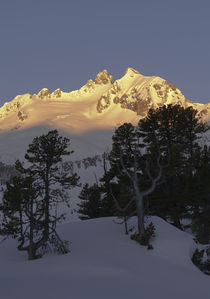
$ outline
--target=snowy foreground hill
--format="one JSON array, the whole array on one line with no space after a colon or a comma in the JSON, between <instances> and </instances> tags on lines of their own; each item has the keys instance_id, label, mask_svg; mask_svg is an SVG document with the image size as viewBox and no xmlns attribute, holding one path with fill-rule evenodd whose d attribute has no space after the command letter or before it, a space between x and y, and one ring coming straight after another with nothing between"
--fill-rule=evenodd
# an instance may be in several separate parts
<instances>
[{"instance_id":1,"label":"snowy foreground hill","mask_svg":"<svg viewBox=\"0 0 210 299\"><path fill-rule=\"evenodd\" d=\"M59 231L62 237L72 242L70 253L62 256L50 255L38 260L27 261L25 254L17 251L13 239L0 244L0 261L1 265L0 278L0 298L5 299L39 299L49 298L54 299L62 298L83 299L122 299L126 298L137 299L196 299L200 298L205 299L210 298L210 278L198 270L191 262L191 255L195 245L190 235L179 230L157 217L151 217L156 229L156 236L152 243L155 250L148 250L137 243L124 234L123 226L114 223L114 218L105 218L67 223L59 227ZM131 221L130 226L135 225L135 217Z\"/></svg>"}]
</instances>

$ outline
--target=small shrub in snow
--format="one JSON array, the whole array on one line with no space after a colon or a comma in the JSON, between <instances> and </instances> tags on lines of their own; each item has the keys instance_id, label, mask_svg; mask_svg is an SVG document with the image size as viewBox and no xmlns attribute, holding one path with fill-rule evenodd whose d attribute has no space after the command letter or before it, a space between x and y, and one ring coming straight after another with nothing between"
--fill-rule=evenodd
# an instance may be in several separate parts
<instances>
[{"instance_id":1,"label":"small shrub in snow","mask_svg":"<svg viewBox=\"0 0 210 299\"><path fill-rule=\"evenodd\" d=\"M197 266L204 274L210 275L210 260L208 256L208 254L209 248L205 249L201 249L203 250L196 249L192 257L192 261L196 267Z\"/></svg>"},{"instance_id":2,"label":"small shrub in snow","mask_svg":"<svg viewBox=\"0 0 210 299\"><path fill-rule=\"evenodd\" d=\"M153 223L151 221L148 226L145 228L145 232L143 237L140 237L138 233L135 233L131 235L131 239L137 241L140 245L147 246L148 251L149 250L153 249L153 247L150 243L151 240L154 236L155 238L155 227Z\"/></svg>"}]
</instances>

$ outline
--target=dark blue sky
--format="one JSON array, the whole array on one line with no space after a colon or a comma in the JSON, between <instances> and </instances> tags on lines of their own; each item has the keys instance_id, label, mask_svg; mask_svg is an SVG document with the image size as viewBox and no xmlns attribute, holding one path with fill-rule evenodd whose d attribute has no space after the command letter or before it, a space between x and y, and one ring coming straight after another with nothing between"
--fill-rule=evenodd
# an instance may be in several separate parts
<instances>
[{"instance_id":1,"label":"dark blue sky","mask_svg":"<svg viewBox=\"0 0 210 299\"><path fill-rule=\"evenodd\" d=\"M0 104L11 99L16 95L28 92L37 93L41 88L46 87L52 91L59 87L65 91L69 91L80 88L88 79L93 78L100 71L105 69L117 79L121 77L127 67L133 67L145 75L158 75L177 86L187 98L205 103L210 101L209 87L210 83L210 0L204 0L113 0L0 0Z\"/></svg>"}]
</instances>

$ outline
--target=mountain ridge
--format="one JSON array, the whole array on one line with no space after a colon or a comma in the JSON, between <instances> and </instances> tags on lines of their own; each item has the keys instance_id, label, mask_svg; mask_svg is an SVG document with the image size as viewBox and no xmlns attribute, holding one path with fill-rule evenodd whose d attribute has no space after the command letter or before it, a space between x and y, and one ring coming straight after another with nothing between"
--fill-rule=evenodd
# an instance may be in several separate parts
<instances>
[{"instance_id":1,"label":"mountain ridge","mask_svg":"<svg viewBox=\"0 0 210 299\"><path fill-rule=\"evenodd\" d=\"M206 104L195 103L187 99L177 87L158 76L145 76L141 74L136 70L132 68L127 68L122 78L118 79L114 81L113 76L108 74L107 70L98 73L93 81L91 78L84 86L77 90L69 92L65 92L58 88L51 93L47 88L43 88L36 94L27 93L22 95L18 95L12 100L4 104L0 109L0 125L2 130L5 130L30 126L30 121L33 119L34 107L43 109L43 103L48 102L48 110L51 109L52 113L52 118L47 112L47 118L42 114L42 119L38 118L31 123L34 126L34 122L41 123L49 123L49 119L52 120L54 115L53 111L55 103L60 104L59 111L63 109L66 112L76 110L72 105L75 102L75 108L78 108L78 114L82 113L82 117L86 117L86 120L103 118L106 112L113 113L115 119L116 110L126 109L126 115L128 110L136 113L138 119L145 116L150 108L157 108L163 105L174 104L179 104L185 107L191 106L196 109L205 120L210 120L210 103ZM60 119L68 118L68 113L61 113L61 115L57 115L57 120ZM111 126L115 125L120 121L117 118L116 124L112 119ZM125 121L123 115L121 115L121 121ZM69 103L69 109L66 107L65 103ZM83 109L85 105L87 109ZM80 107L77 106L80 102ZM133 119L133 115L130 117Z\"/></svg>"},{"instance_id":2,"label":"mountain ridge","mask_svg":"<svg viewBox=\"0 0 210 299\"><path fill-rule=\"evenodd\" d=\"M69 92L64 92L60 89L56 89L51 94L47 88L42 89L36 94L32 94L28 93L16 96L13 100L3 105L0 109L0 155L8 157L7 161L20 157L33 137L40 135L51 129L57 129L72 140L73 148L78 152L77 159L81 157L85 157L85 152L88 155L101 153L111 146L111 137L115 128L120 125L126 122L137 124L140 118L146 116L149 108L157 108L163 105L174 104L179 104L185 107L191 106L197 110L204 121L210 121L210 104L204 104L194 103L186 99L180 90L165 80L157 76L145 76L141 74L133 68L128 68L120 79L114 80L107 70L98 73L94 79L88 80L86 84L77 90ZM88 146L89 150L84 149Z\"/></svg>"}]
</instances>

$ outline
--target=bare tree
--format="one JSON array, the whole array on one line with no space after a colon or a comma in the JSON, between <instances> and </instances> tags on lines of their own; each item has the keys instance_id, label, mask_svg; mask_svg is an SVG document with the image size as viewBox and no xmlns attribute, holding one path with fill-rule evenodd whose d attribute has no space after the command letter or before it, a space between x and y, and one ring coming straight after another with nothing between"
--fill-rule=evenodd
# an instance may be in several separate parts
<instances>
[{"instance_id":1,"label":"bare tree","mask_svg":"<svg viewBox=\"0 0 210 299\"><path fill-rule=\"evenodd\" d=\"M122 207L113 193L111 186L110 187L110 193L114 202L116 209L120 214L122 217L123 218L121 223L120 224L124 223L125 233L126 234L128 234L128 219L132 216L133 216L136 210L129 214L128 211L128 210L133 203L134 201L132 196L132 199L123 207Z\"/></svg>"},{"instance_id":2,"label":"bare tree","mask_svg":"<svg viewBox=\"0 0 210 299\"><path fill-rule=\"evenodd\" d=\"M138 232L140 240L145 237L145 228L144 219L145 215L144 198L153 192L160 181L162 174L162 169L166 166L161 165L161 160L164 160L164 156L161 155L162 149L161 151L158 145L158 140L156 137L156 155L152 157L151 156L144 144L142 144L139 135L138 129L131 124L125 122L125 124L116 129L113 139L113 146L112 151L110 154L111 162L110 160L111 168L110 174L113 178L117 177L119 181L123 178L127 177L127 181L131 189L130 197L123 208L112 193L111 194L118 211L119 211L124 215L125 225L127 225L126 218L127 211L131 204L135 203L138 220ZM146 180L146 186L141 182ZM142 148L142 147L144 147L144 154Z\"/></svg>"},{"instance_id":3,"label":"bare tree","mask_svg":"<svg viewBox=\"0 0 210 299\"><path fill-rule=\"evenodd\" d=\"M133 196L130 200L125 208L125 209L134 201L135 201L138 220L138 231L140 239L144 237L145 233L145 228L144 219L145 215L144 202L144 198L155 190L157 184L161 178L163 166L161 166L160 161L161 156L159 153L157 160L157 168L158 170L156 175L154 178L151 174L148 160L146 160L146 166L145 170L147 175L150 180L151 184L150 185L147 189L143 190L141 190L139 182L139 171L141 171L139 167L139 161L137 157L142 153L140 153L140 149L136 146L133 152L133 157L134 157L132 165L132 170L131 167L127 168L123 159L123 156L121 152L120 155L120 161L122 168L122 169L129 179L133 187Z\"/></svg>"}]
</instances>

